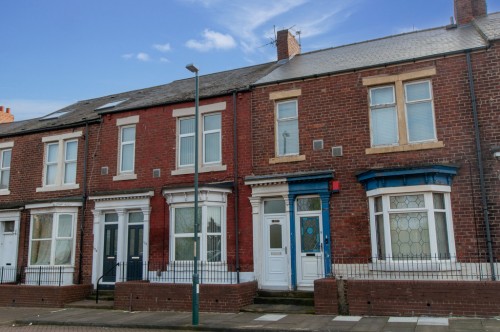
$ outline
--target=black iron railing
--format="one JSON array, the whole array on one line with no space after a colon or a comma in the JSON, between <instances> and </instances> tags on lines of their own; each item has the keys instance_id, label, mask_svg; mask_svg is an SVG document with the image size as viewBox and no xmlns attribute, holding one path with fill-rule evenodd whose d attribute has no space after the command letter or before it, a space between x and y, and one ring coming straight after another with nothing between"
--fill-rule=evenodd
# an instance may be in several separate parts
<instances>
[{"instance_id":1,"label":"black iron railing","mask_svg":"<svg viewBox=\"0 0 500 332\"><path fill-rule=\"evenodd\" d=\"M468 281L491 280L492 276L491 265L487 259L487 255L476 254L469 256L457 256L447 255L441 256L419 255L406 256L400 255L396 257L385 256L383 259L375 257L357 256L353 256L333 257L332 275L337 278L352 279L381 280L453 280ZM497 273L500 265L496 260L493 265Z\"/></svg>"},{"instance_id":2,"label":"black iron railing","mask_svg":"<svg viewBox=\"0 0 500 332\"><path fill-rule=\"evenodd\" d=\"M73 284L73 276L74 270L72 267L56 266L32 266L26 267L15 268L9 267L0 267L0 284L21 284L43 286L41 285L52 286L60 286Z\"/></svg>"}]
</instances>

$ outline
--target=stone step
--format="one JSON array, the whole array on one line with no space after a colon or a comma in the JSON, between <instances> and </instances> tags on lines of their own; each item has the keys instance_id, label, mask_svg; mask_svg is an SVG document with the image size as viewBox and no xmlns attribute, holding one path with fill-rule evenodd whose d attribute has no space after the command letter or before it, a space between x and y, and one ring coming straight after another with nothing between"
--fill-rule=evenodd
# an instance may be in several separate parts
<instances>
[{"instance_id":1,"label":"stone step","mask_svg":"<svg viewBox=\"0 0 500 332\"><path fill-rule=\"evenodd\" d=\"M259 296L255 298L254 299L254 304L277 304L288 305L309 306L314 306L314 298L304 298L282 297L265 297Z\"/></svg>"},{"instance_id":2,"label":"stone step","mask_svg":"<svg viewBox=\"0 0 500 332\"><path fill-rule=\"evenodd\" d=\"M314 307L308 306L293 305L277 304L254 304L243 307L240 311L244 312L263 313L274 313L295 314L315 314Z\"/></svg>"},{"instance_id":3,"label":"stone step","mask_svg":"<svg viewBox=\"0 0 500 332\"><path fill-rule=\"evenodd\" d=\"M85 299L87 300L83 300L71 303L65 305L66 308L73 308L94 309L113 309L114 307L114 301L102 301L100 300L97 304L95 300L91 300Z\"/></svg>"},{"instance_id":4,"label":"stone step","mask_svg":"<svg viewBox=\"0 0 500 332\"><path fill-rule=\"evenodd\" d=\"M263 290L259 290L258 293L258 297L268 297L289 298L314 298L314 292L300 291L275 291Z\"/></svg>"}]
</instances>

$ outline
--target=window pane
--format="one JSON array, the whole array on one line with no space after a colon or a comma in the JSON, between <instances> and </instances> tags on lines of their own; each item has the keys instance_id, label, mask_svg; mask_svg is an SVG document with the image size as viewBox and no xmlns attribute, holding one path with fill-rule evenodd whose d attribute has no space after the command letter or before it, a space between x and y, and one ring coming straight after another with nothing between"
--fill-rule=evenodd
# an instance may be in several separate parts
<instances>
[{"instance_id":1,"label":"window pane","mask_svg":"<svg viewBox=\"0 0 500 332\"><path fill-rule=\"evenodd\" d=\"M436 209L440 209L444 210L445 209L444 194L440 193L434 193L433 196L433 200L434 208Z\"/></svg>"},{"instance_id":2,"label":"window pane","mask_svg":"<svg viewBox=\"0 0 500 332\"><path fill-rule=\"evenodd\" d=\"M384 224L383 219L383 215L378 215L374 218L376 218L376 227L377 249L377 255L379 259L386 259L385 241Z\"/></svg>"},{"instance_id":3,"label":"window pane","mask_svg":"<svg viewBox=\"0 0 500 332\"><path fill-rule=\"evenodd\" d=\"M319 197L312 197L310 198L301 198L297 199L297 210L300 211L314 211L321 210L321 201Z\"/></svg>"},{"instance_id":4,"label":"window pane","mask_svg":"<svg viewBox=\"0 0 500 332\"><path fill-rule=\"evenodd\" d=\"M11 161L11 151L13 150L6 150L2 152L2 163L1 167L3 168L7 168L10 167Z\"/></svg>"},{"instance_id":5,"label":"window pane","mask_svg":"<svg viewBox=\"0 0 500 332\"><path fill-rule=\"evenodd\" d=\"M282 121L278 122L278 133L279 155L299 154L298 127L298 120L290 120L288 121Z\"/></svg>"},{"instance_id":6,"label":"window pane","mask_svg":"<svg viewBox=\"0 0 500 332\"><path fill-rule=\"evenodd\" d=\"M64 183L67 184L76 183L76 170L77 164L75 163L67 163L66 165L65 163L65 168Z\"/></svg>"},{"instance_id":7,"label":"window pane","mask_svg":"<svg viewBox=\"0 0 500 332\"><path fill-rule=\"evenodd\" d=\"M51 240L44 240L42 241L32 241L31 244L32 245L31 250L31 254L30 261L32 265L50 265L51 245Z\"/></svg>"},{"instance_id":8,"label":"window pane","mask_svg":"<svg viewBox=\"0 0 500 332\"><path fill-rule=\"evenodd\" d=\"M205 131L212 130L216 130L221 129L221 115L219 114L216 114L212 115L208 115L204 117L204 129ZM193 133L194 131L194 126L193 128Z\"/></svg>"},{"instance_id":9,"label":"window pane","mask_svg":"<svg viewBox=\"0 0 500 332\"><path fill-rule=\"evenodd\" d=\"M134 145L132 144L127 144L122 146L122 158L121 171L133 171L133 167L134 149Z\"/></svg>"},{"instance_id":10,"label":"window pane","mask_svg":"<svg viewBox=\"0 0 500 332\"><path fill-rule=\"evenodd\" d=\"M374 199L375 207L375 212L382 212L382 197L377 197Z\"/></svg>"},{"instance_id":11,"label":"window pane","mask_svg":"<svg viewBox=\"0 0 500 332\"><path fill-rule=\"evenodd\" d=\"M191 207L187 208L175 208L175 234L190 233L194 233L194 208ZM198 210L198 223L199 227L198 231L201 231L201 206Z\"/></svg>"},{"instance_id":12,"label":"window pane","mask_svg":"<svg viewBox=\"0 0 500 332\"><path fill-rule=\"evenodd\" d=\"M376 105L395 104L394 95L394 88L391 86L387 87L370 89L371 96L370 101L372 106Z\"/></svg>"},{"instance_id":13,"label":"window pane","mask_svg":"<svg viewBox=\"0 0 500 332\"><path fill-rule=\"evenodd\" d=\"M443 212L435 212L436 238L437 236L438 258L441 259L449 259L450 257L449 246L447 226L446 218L446 214Z\"/></svg>"},{"instance_id":14,"label":"window pane","mask_svg":"<svg viewBox=\"0 0 500 332\"><path fill-rule=\"evenodd\" d=\"M269 233L270 241L269 247L272 249L281 249L282 247L282 226L279 224L274 224L270 225Z\"/></svg>"},{"instance_id":15,"label":"window pane","mask_svg":"<svg viewBox=\"0 0 500 332\"><path fill-rule=\"evenodd\" d=\"M319 217L300 217L301 237L301 250L303 253L310 252L320 252L320 242L319 221Z\"/></svg>"},{"instance_id":16,"label":"window pane","mask_svg":"<svg viewBox=\"0 0 500 332\"><path fill-rule=\"evenodd\" d=\"M48 147L47 162L51 163L56 162L57 162L58 150L58 144L49 144Z\"/></svg>"},{"instance_id":17,"label":"window pane","mask_svg":"<svg viewBox=\"0 0 500 332\"><path fill-rule=\"evenodd\" d=\"M195 119L193 118L189 118L191 119L181 119L180 122L180 134L185 134L194 133L195 131Z\"/></svg>"},{"instance_id":18,"label":"window pane","mask_svg":"<svg viewBox=\"0 0 500 332\"><path fill-rule=\"evenodd\" d=\"M282 119L286 118L297 117L297 102L296 101L292 101L288 102L278 103L278 119Z\"/></svg>"},{"instance_id":19,"label":"window pane","mask_svg":"<svg viewBox=\"0 0 500 332\"><path fill-rule=\"evenodd\" d=\"M207 207L207 232L210 233L220 233L221 231L221 208L219 207L209 207L211 206Z\"/></svg>"},{"instance_id":20,"label":"window pane","mask_svg":"<svg viewBox=\"0 0 500 332\"><path fill-rule=\"evenodd\" d=\"M118 214L114 213L108 213L106 214L105 215L105 222L117 222L118 220Z\"/></svg>"},{"instance_id":21,"label":"window pane","mask_svg":"<svg viewBox=\"0 0 500 332\"><path fill-rule=\"evenodd\" d=\"M430 259L430 244L427 213L399 213L397 214L390 214L391 242L393 259Z\"/></svg>"},{"instance_id":22,"label":"window pane","mask_svg":"<svg viewBox=\"0 0 500 332\"><path fill-rule=\"evenodd\" d=\"M424 208L425 206L424 195L422 194L418 194L420 195L410 195L394 196L390 196L390 208L393 209L397 209L420 208Z\"/></svg>"},{"instance_id":23,"label":"window pane","mask_svg":"<svg viewBox=\"0 0 500 332\"><path fill-rule=\"evenodd\" d=\"M413 101L420 100L429 99L431 98L430 93L430 83L428 82L419 82L421 83L407 84L405 85L406 91L406 100L409 101Z\"/></svg>"},{"instance_id":24,"label":"window pane","mask_svg":"<svg viewBox=\"0 0 500 332\"><path fill-rule=\"evenodd\" d=\"M69 161L70 160L76 160L77 158L77 143L76 141L66 142L66 153L65 160Z\"/></svg>"},{"instance_id":25,"label":"window pane","mask_svg":"<svg viewBox=\"0 0 500 332\"><path fill-rule=\"evenodd\" d=\"M390 108L372 109L371 112L372 140L374 146L381 145L387 145L396 144L398 141L398 137L397 116L395 107L388 107Z\"/></svg>"},{"instance_id":26,"label":"window pane","mask_svg":"<svg viewBox=\"0 0 500 332\"><path fill-rule=\"evenodd\" d=\"M188 237L186 238L175 238L175 260L193 260L194 258L193 254L194 252L194 242L192 237ZM199 245L197 248L197 254L199 258Z\"/></svg>"},{"instance_id":27,"label":"window pane","mask_svg":"<svg viewBox=\"0 0 500 332\"><path fill-rule=\"evenodd\" d=\"M122 128L122 142L126 142L135 141L135 127L126 127Z\"/></svg>"},{"instance_id":28,"label":"window pane","mask_svg":"<svg viewBox=\"0 0 500 332\"><path fill-rule=\"evenodd\" d=\"M277 199L279 200L274 200L264 201L264 213L266 214L279 213L285 213L285 201L282 199Z\"/></svg>"},{"instance_id":29,"label":"window pane","mask_svg":"<svg viewBox=\"0 0 500 332\"><path fill-rule=\"evenodd\" d=\"M219 235L210 235L208 236L207 237L207 261L210 262L220 262L222 257L221 246L221 236Z\"/></svg>"},{"instance_id":30,"label":"window pane","mask_svg":"<svg viewBox=\"0 0 500 332\"><path fill-rule=\"evenodd\" d=\"M6 233L11 233L15 231L15 222L13 221L4 221L3 224L4 224L4 228L3 232Z\"/></svg>"},{"instance_id":31,"label":"window pane","mask_svg":"<svg viewBox=\"0 0 500 332\"><path fill-rule=\"evenodd\" d=\"M217 133L212 133L205 135L205 161L203 161L207 163L214 162L218 162L221 160L220 151L220 133L216 132Z\"/></svg>"},{"instance_id":32,"label":"window pane","mask_svg":"<svg viewBox=\"0 0 500 332\"><path fill-rule=\"evenodd\" d=\"M189 136L191 137L182 137L180 140L180 164L181 166L188 165L193 165L195 157L194 152L195 144L195 140L194 136Z\"/></svg>"},{"instance_id":33,"label":"window pane","mask_svg":"<svg viewBox=\"0 0 500 332\"><path fill-rule=\"evenodd\" d=\"M5 171L1 171L0 176L0 189L8 189L9 186L10 172L9 170L3 170Z\"/></svg>"},{"instance_id":34,"label":"window pane","mask_svg":"<svg viewBox=\"0 0 500 332\"><path fill-rule=\"evenodd\" d=\"M129 223L142 223L144 220L144 216L142 211L137 211L139 212L133 212L129 213Z\"/></svg>"},{"instance_id":35,"label":"window pane","mask_svg":"<svg viewBox=\"0 0 500 332\"><path fill-rule=\"evenodd\" d=\"M57 165L47 165L47 169L46 182L47 185L51 185L55 184L56 180L57 172Z\"/></svg>"},{"instance_id":36,"label":"window pane","mask_svg":"<svg viewBox=\"0 0 500 332\"><path fill-rule=\"evenodd\" d=\"M54 264L57 265L68 265L71 263L72 249L72 240L57 240L56 243Z\"/></svg>"},{"instance_id":37,"label":"window pane","mask_svg":"<svg viewBox=\"0 0 500 332\"><path fill-rule=\"evenodd\" d=\"M67 214L63 214L59 216L58 233L58 237L72 237L72 231L73 219L72 215Z\"/></svg>"},{"instance_id":38,"label":"window pane","mask_svg":"<svg viewBox=\"0 0 500 332\"><path fill-rule=\"evenodd\" d=\"M434 127L434 122L431 102L421 102L419 103L411 104L407 104L407 110L408 132L410 142L430 140L435 138Z\"/></svg>"},{"instance_id":39,"label":"window pane","mask_svg":"<svg viewBox=\"0 0 500 332\"><path fill-rule=\"evenodd\" d=\"M33 218L32 239L50 239L52 236L52 232L53 214L41 214L39 215L34 215Z\"/></svg>"}]
</instances>

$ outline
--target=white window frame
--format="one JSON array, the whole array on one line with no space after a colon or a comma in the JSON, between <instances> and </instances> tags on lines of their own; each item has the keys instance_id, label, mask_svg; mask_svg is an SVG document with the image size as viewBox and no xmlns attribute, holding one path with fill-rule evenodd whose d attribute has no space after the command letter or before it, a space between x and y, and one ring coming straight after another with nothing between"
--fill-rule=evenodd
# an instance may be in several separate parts
<instances>
[{"instance_id":1,"label":"white window frame","mask_svg":"<svg viewBox=\"0 0 500 332\"><path fill-rule=\"evenodd\" d=\"M74 266L75 258L76 239L77 209L75 208L57 208L53 209L31 210L30 227L29 248L28 259L30 267L35 266L50 267L59 266L70 267ZM33 246L33 242L39 241L45 239L33 239L33 233L34 219L36 215L41 215L44 214L48 214L52 215L52 233L50 238L51 244L50 261L48 265L36 265L31 262ZM55 265L55 253L57 240L72 240L71 249L71 258L69 264L59 265ZM61 215L72 215L72 222L71 237L59 237L58 234L60 219Z\"/></svg>"},{"instance_id":2,"label":"white window frame","mask_svg":"<svg viewBox=\"0 0 500 332\"><path fill-rule=\"evenodd\" d=\"M113 181L132 180L137 179L137 175L135 172L136 143L137 141L137 128L136 126L139 122L139 118L138 114L133 116L122 118L118 118L116 121L116 125L118 128L118 133L117 156L117 175L113 177ZM122 171L122 154L123 144L133 144L132 171ZM133 142L128 140L127 143L122 142L122 136L124 128L129 128L134 126L134 134L135 138Z\"/></svg>"},{"instance_id":3,"label":"white window frame","mask_svg":"<svg viewBox=\"0 0 500 332\"><path fill-rule=\"evenodd\" d=\"M370 129L371 147L389 146L398 145L400 144L398 125L398 107L396 99L396 89L394 85L386 85L374 87L369 89L370 118L371 130ZM375 132L373 121L373 112L379 109L388 108L393 106L394 110L396 119L396 141L391 144L375 144L374 140ZM385 104L374 104L373 101L372 94L374 91L383 89L391 87L392 89L393 103Z\"/></svg>"},{"instance_id":4,"label":"white window frame","mask_svg":"<svg viewBox=\"0 0 500 332\"><path fill-rule=\"evenodd\" d=\"M8 172L8 176L7 180L8 184L7 183L7 188L0 189L0 194L10 194L9 187L10 189L10 174L12 159L12 148L8 148L0 150L0 183L3 182L6 172ZM4 159L5 159L4 155L6 152L10 152L10 161L8 166L4 165Z\"/></svg>"},{"instance_id":5,"label":"white window frame","mask_svg":"<svg viewBox=\"0 0 500 332\"><path fill-rule=\"evenodd\" d=\"M275 142L275 146L276 156L279 157L295 156L300 155L300 135L299 130L298 107L298 99L290 99L288 100L283 100L275 102ZM279 133L279 123L291 122L293 121L297 123L297 141L298 147L297 152L280 154L280 150L279 150L281 139ZM295 116L292 117L282 118L279 117L279 105L288 103L295 103Z\"/></svg>"},{"instance_id":6,"label":"white window frame","mask_svg":"<svg viewBox=\"0 0 500 332\"><path fill-rule=\"evenodd\" d=\"M437 140L436 133L436 126L434 106L433 90L432 81L427 79L428 80L421 80L406 82L404 82L405 103L404 107L405 113L405 122L406 126L407 138L409 144L413 144L425 142L431 142ZM408 104L414 104L423 103L426 102L430 103L432 115L433 131L433 137L428 139L411 141L410 138L409 124L408 115ZM407 88L408 86L422 83L428 83L429 91L430 98L426 99L416 100L412 101L408 101L408 97Z\"/></svg>"},{"instance_id":7,"label":"white window frame","mask_svg":"<svg viewBox=\"0 0 500 332\"><path fill-rule=\"evenodd\" d=\"M120 144L119 153L119 168L118 173L121 174L134 174L135 170L135 163L136 141L136 126L134 125L129 125L125 126L121 126L120 129L120 136L119 140ZM132 158L131 163L132 161L132 169L128 170L124 170L123 167L123 150L125 146L130 146L128 145L132 145L133 149ZM129 141L125 141L123 140L123 136L125 129L130 129L133 128L134 132L134 140Z\"/></svg>"},{"instance_id":8,"label":"white window frame","mask_svg":"<svg viewBox=\"0 0 500 332\"><path fill-rule=\"evenodd\" d=\"M177 122L178 132L178 154L177 152L178 158L178 163L177 163L179 168L190 167L194 167L194 161L193 159L193 163L187 164L181 164L181 160L182 148L183 147L182 142L182 138L194 137L193 138L194 141L195 139L195 133L196 129L196 127L194 131L184 134L181 134L180 130L182 121L192 120L195 121L195 117L182 117L184 118L179 118Z\"/></svg>"},{"instance_id":9,"label":"white window frame","mask_svg":"<svg viewBox=\"0 0 500 332\"><path fill-rule=\"evenodd\" d=\"M222 204L207 202L198 204L201 211L201 222L200 231L198 232L200 248L200 254L199 261L212 264L220 264L227 261L226 236L226 214L227 204ZM221 229L220 233L221 239L221 257L220 261L210 262L207 261L207 245L208 241L207 239L209 235L219 235L219 233L209 233L207 230L207 215L208 207L218 207L221 211ZM175 233L175 214L176 209L187 208L195 209L193 204L174 204L171 209L171 229L172 239L170 247L171 261L188 261L186 260L176 260L175 249L175 242L176 238L185 238L194 239L194 233L183 233L179 235Z\"/></svg>"},{"instance_id":10,"label":"white window frame","mask_svg":"<svg viewBox=\"0 0 500 332\"><path fill-rule=\"evenodd\" d=\"M41 138L44 144L45 142L44 151L43 171L42 182L42 187L37 188L36 192L78 189L79 187L77 175L78 169L78 148L79 142L78 138L82 137L82 131ZM75 173L75 182L65 183L65 167L67 162L76 164ZM71 142L76 142L76 160L66 160L67 144ZM56 176L54 184L47 184L47 171L49 165L56 165L57 169ZM48 161L49 146L57 144L57 160L50 163Z\"/></svg>"},{"instance_id":11,"label":"white window frame","mask_svg":"<svg viewBox=\"0 0 500 332\"><path fill-rule=\"evenodd\" d=\"M222 160L222 114L220 113L212 113L208 114L205 114L202 118L203 135L202 139L203 145L203 165L205 165L220 164ZM219 155L219 159L215 161L209 162L206 161L206 136L210 134L215 134L213 133L217 133L219 137L219 144L218 149ZM218 114L220 118L219 129L207 130L205 130L205 119L210 116L214 116Z\"/></svg>"},{"instance_id":12,"label":"white window frame","mask_svg":"<svg viewBox=\"0 0 500 332\"><path fill-rule=\"evenodd\" d=\"M431 262L435 263L452 262L456 261L456 254L450 196L451 189L449 186L433 185L424 185L420 186L396 187L374 189L367 192L369 203L370 225L372 255L374 262L383 262L396 265L400 264L409 265L408 261L401 261L392 259L391 237L390 230L390 213L421 212L427 212L430 244L430 252L431 256L430 260L411 260L410 262L419 263ZM438 259L438 248L434 212L439 209L434 209L432 195L435 193L444 194L445 210L440 210L437 212L445 212L446 217L448 242L450 259ZM412 195L417 194L424 194L425 208L411 209L404 210L400 209L395 210L391 210L389 204L389 196ZM375 213L375 197L382 197L382 211L384 227L385 251L387 257L378 257L378 248L376 222L376 215L381 213ZM415 265L422 267L421 263Z\"/></svg>"}]
</instances>

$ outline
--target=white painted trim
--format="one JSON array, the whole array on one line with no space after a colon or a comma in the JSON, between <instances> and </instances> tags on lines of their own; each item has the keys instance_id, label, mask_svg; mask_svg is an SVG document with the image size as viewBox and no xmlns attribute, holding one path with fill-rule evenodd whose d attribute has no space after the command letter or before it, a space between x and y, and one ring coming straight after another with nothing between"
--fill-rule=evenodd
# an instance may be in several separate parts
<instances>
[{"instance_id":1,"label":"white painted trim","mask_svg":"<svg viewBox=\"0 0 500 332\"><path fill-rule=\"evenodd\" d=\"M100 196L91 196L87 199L92 200L124 200L137 199L141 199L145 197L150 197L154 196L154 191L148 191L148 192L129 194L108 195ZM124 203L125 206L128 203Z\"/></svg>"},{"instance_id":2,"label":"white painted trim","mask_svg":"<svg viewBox=\"0 0 500 332\"><path fill-rule=\"evenodd\" d=\"M217 103L210 104L206 105L203 105L199 106L199 114L201 114L226 110L226 102L219 102ZM194 116L195 114L195 107L187 107L189 108L173 109L172 113L172 117L177 117Z\"/></svg>"},{"instance_id":3,"label":"white painted trim","mask_svg":"<svg viewBox=\"0 0 500 332\"><path fill-rule=\"evenodd\" d=\"M286 178L273 178L273 179L253 180L251 180L245 181L245 185L255 186L258 185L271 185L282 184L286 184L287 180Z\"/></svg>"},{"instance_id":4,"label":"white painted trim","mask_svg":"<svg viewBox=\"0 0 500 332\"><path fill-rule=\"evenodd\" d=\"M366 192L367 196L368 197L381 195L392 194L417 193L415 192L451 192L451 187L446 185L418 185L416 186L410 186L390 187L380 188L371 190Z\"/></svg>"},{"instance_id":5,"label":"white painted trim","mask_svg":"<svg viewBox=\"0 0 500 332\"><path fill-rule=\"evenodd\" d=\"M48 192L66 190L71 190L78 189L80 188L79 184L70 184L68 185L59 185L39 187L36 188L36 192Z\"/></svg>"},{"instance_id":6,"label":"white painted trim","mask_svg":"<svg viewBox=\"0 0 500 332\"><path fill-rule=\"evenodd\" d=\"M14 141L10 141L12 142L4 142L0 143L0 149L5 149L14 147Z\"/></svg>"},{"instance_id":7,"label":"white painted trim","mask_svg":"<svg viewBox=\"0 0 500 332\"><path fill-rule=\"evenodd\" d=\"M60 207L64 208L69 207L67 208L81 207L83 203L79 202L52 202L50 203L45 203L29 204L24 207L27 209L43 209Z\"/></svg>"},{"instance_id":8,"label":"white painted trim","mask_svg":"<svg viewBox=\"0 0 500 332\"><path fill-rule=\"evenodd\" d=\"M82 136L82 131L78 131L76 132L68 133L57 135L44 137L42 138L42 142L48 142L64 140L76 138L78 138Z\"/></svg>"},{"instance_id":9,"label":"white painted trim","mask_svg":"<svg viewBox=\"0 0 500 332\"><path fill-rule=\"evenodd\" d=\"M123 118L118 118L116 121L116 126L121 126L135 124L139 123L139 115L133 115L135 116L131 116Z\"/></svg>"},{"instance_id":10,"label":"white painted trim","mask_svg":"<svg viewBox=\"0 0 500 332\"><path fill-rule=\"evenodd\" d=\"M1 191L0 189L0 196L3 196L10 195L11 191L10 193L10 190L6 189L2 189Z\"/></svg>"},{"instance_id":11,"label":"white painted trim","mask_svg":"<svg viewBox=\"0 0 500 332\"><path fill-rule=\"evenodd\" d=\"M133 174L125 173L124 174L120 174L115 176L113 176L113 181L117 181L132 180L136 180L137 178L137 174Z\"/></svg>"}]
</instances>

